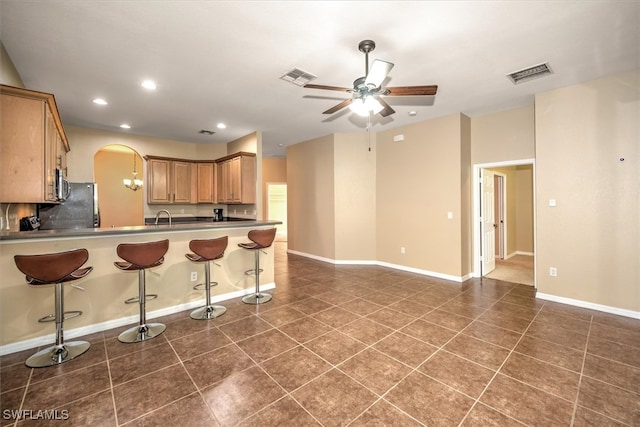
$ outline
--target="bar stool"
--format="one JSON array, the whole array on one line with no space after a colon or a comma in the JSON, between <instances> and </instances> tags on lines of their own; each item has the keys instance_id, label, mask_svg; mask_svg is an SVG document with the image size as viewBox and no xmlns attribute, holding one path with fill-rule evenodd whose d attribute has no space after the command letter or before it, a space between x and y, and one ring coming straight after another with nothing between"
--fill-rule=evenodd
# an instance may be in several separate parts
<instances>
[{"instance_id":1,"label":"bar stool","mask_svg":"<svg viewBox=\"0 0 640 427\"><path fill-rule=\"evenodd\" d=\"M271 300L272 295L265 293L260 293L259 288L259 276L262 271L259 265L260 257L259 259L260 251L271 246L275 238L276 232L276 228L269 228L271 229L250 230L247 237L252 241L249 243L239 243L238 246L245 249L254 251L255 261L255 268L246 271L245 274L250 275L255 274L255 282L256 284L255 293L246 296L242 298L242 302L249 304L260 304L265 303Z\"/></svg>"},{"instance_id":2,"label":"bar stool","mask_svg":"<svg viewBox=\"0 0 640 427\"><path fill-rule=\"evenodd\" d=\"M55 305L55 314L48 315L39 319L38 322L56 322L56 340L55 345L40 351L29 357L25 363L29 367L37 368L52 366L66 362L86 352L91 345L85 341L64 342L63 331L63 321L81 315L83 311L64 311L64 297L62 284L83 278L91 272L93 267L80 268L88 259L88 251L84 249L76 249L68 251L56 253L33 255L15 255L14 260L18 269L25 274L27 283L31 285L54 285Z\"/></svg>"},{"instance_id":3,"label":"bar stool","mask_svg":"<svg viewBox=\"0 0 640 427\"><path fill-rule=\"evenodd\" d=\"M228 244L228 236L212 239L191 240L188 247L195 253L189 253L185 254L186 258L193 262L204 263L205 271L205 283L194 286L194 289L200 289L204 286L206 297L206 305L191 312L190 317L197 320L204 320L218 317L224 314L227 310L225 306L211 304L211 286L217 285L217 282L211 282L210 277L210 262L223 257Z\"/></svg>"},{"instance_id":4,"label":"bar stool","mask_svg":"<svg viewBox=\"0 0 640 427\"><path fill-rule=\"evenodd\" d=\"M123 332L118 336L118 340L125 343L141 342L155 337L163 333L166 328L165 324L157 323L146 323L146 301L157 298L157 294L146 294L145 279L145 270L163 264L165 255L169 246L169 239L159 241L142 243L122 243L117 246L116 254L126 262L117 261L113 264L118 268L126 271L137 270L139 277L139 293L137 297L130 298L125 301L126 304L139 303L139 324Z\"/></svg>"}]
</instances>

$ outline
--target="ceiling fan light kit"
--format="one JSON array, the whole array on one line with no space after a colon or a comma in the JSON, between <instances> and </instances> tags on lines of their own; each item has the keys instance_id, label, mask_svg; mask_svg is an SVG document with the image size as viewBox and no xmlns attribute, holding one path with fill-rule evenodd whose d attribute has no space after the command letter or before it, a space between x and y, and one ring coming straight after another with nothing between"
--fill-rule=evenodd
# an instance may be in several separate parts
<instances>
[{"instance_id":1,"label":"ceiling fan light kit","mask_svg":"<svg viewBox=\"0 0 640 427\"><path fill-rule=\"evenodd\" d=\"M390 105L383 100L381 96L432 96L436 94L438 86L433 85L393 87L382 88L383 83L394 65L390 62L376 59L369 68L368 54L375 49L375 42L371 40L362 40L358 46L359 50L365 54L365 76L356 79L353 83L353 88L310 84L305 84L304 88L339 91L352 93L352 98L345 100L322 113L325 114L332 114L348 106L352 111L361 116L367 116L373 113L386 117L396 112Z\"/></svg>"}]
</instances>

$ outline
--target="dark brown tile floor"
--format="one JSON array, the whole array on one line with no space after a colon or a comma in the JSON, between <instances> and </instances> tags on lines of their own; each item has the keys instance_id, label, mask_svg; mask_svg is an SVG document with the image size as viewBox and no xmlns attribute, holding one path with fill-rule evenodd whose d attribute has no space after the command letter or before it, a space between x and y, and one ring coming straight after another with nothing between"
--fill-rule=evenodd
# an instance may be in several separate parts
<instances>
[{"instance_id":1,"label":"dark brown tile floor","mask_svg":"<svg viewBox=\"0 0 640 427\"><path fill-rule=\"evenodd\" d=\"M272 302L255 308L235 300L226 302L228 313L212 321L194 321L184 312L162 318L168 329L162 336L141 344L120 344L116 337L123 328L92 335L90 352L72 361L54 368L28 369L23 363L33 350L0 357L1 425L151 426L155 425L224 426L419 426L524 426L640 426L640 321L535 299L532 288L489 279L454 283L375 266L336 266L286 254L286 243L279 241L276 245L276 288ZM55 410L65 421L28 420L15 423L9 410L24 410L36 418L41 410Z\"/></svg>"}]
</instances>

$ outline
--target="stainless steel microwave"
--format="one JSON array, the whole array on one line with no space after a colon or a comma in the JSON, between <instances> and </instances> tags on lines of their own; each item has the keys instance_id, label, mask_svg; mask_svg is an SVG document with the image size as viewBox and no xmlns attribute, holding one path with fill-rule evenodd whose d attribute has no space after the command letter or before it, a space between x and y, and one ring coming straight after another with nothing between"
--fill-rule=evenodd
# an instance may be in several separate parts
<instances>
[{"instance_id":1,"label":"stainless steel microwave","mask_svg":"<svg viewBox=\"0 0 640 427\"><path fill-rule=\"evenodd\" d=\"M68 181L64 177L63 171L60 169L56 169L55 174L56 177L55 182L55 196L58 202L63 202L69 197L70 191L70 186Z\"/></svg>"}]
</instances>

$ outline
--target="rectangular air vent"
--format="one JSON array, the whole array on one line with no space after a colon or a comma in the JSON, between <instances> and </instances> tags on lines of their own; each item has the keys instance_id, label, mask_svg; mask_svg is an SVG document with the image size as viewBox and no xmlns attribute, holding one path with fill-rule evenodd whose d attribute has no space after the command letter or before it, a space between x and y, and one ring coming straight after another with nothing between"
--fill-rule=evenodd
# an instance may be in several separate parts
<instances>
[{"instance_id":1,"label":"rectangular air vent","mask_svg":"<svg viewBox=\"0 0 640 427\"><path fill-rule=\"evenodd\" d=\"M310 81L314 80L318 77L305 71L295 68L294 69L281 76L280 79L294 84L298 86L303 86L310 82Z\"/></svg>"},{"instance_id":2,"label":"rectangular air vent","mask_svg":"<svg viewBox=\"0 0 640 427\"><path fill-rule=\"evenodd\" d=\"M531 67L508 74L507 77L515 84L541 77L553 73L547 62L542 64L536 65Z\"/></svg>"}]
</instances>

